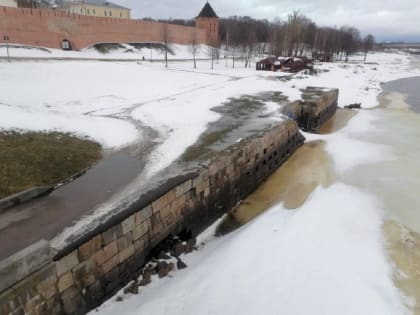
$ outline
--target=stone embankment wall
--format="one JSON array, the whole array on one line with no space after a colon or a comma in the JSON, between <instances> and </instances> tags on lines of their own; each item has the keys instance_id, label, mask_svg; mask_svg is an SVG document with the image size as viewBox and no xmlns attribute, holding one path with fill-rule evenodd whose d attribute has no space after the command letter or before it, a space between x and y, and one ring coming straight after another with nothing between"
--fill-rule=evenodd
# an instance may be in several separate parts
<instances>
[{"instance_id":1,"label":"stone embankment wall","mask_svg":"<svg viewBox=\"0 0 420 315\"><path fill-rule=\"evenodd\" d=\"M63 40L68 40L71 44L72 48L78 50L100 43L143 43L164 42L165 36L170 43L189 45L194 39L197 44L209 44L212 39L206 28L197 28L139 20L87 16L67 13L48 9L20 9L0 6L0 43L5 43L4 35L9 37L8 43L61 49Z\"/></svg>"},{"instance_id":2,"label":"stone embankment wall","mask_svg":"<svg viewBox=\"0 0 420 315\"><path fill-rule=\"evenodd\" d=\"M302 96L303 100L291 103L284 107L283 112L284 114L298 123L299 127L306 131L316 131L329 119L334 115L337 109L339 89L327 89L315 87L309 87L301 92L303 92Z\"/></svg>"},{"instance_id":3,"label":"stone embankment wall","mask_svg":"<svg viewBox=\"0 0 420 315\"><path fill-rule=\"evenodd\" d=\"M66 247L57 252L53 251L47 241L41 241L0 262L0 315L33 314L45 315L64 314L83 314L102 303L139 274L146 261L150 258L150 253L169 236L185 233L193 237L202 231L223 214L230 210L253 191L293 153L305 141L294 120L286 120L266 130L257 133L213 155L205 164L192 173L170 179L163 185L140 196L137 201L113 217L88 231L80 231ZM317 128L336 111L338 91L310 88L304 91L304 101L287 105L285 110L304 126L312 130Z\"/></svg>"},{"instance_id":4,"label":"stone embankment wall","mask_svg":"<svg viewBox=\"0 0 420 315\"><path fill-rule=\"evenodd\" d=\"M124 216L105 223L98 229L75 241L59 253L52 253L47 243L43 241L19 253L0 263L0 292L0 315L19 314L83 314L103 302L139 273L152 249L168 236L186 231L195 236L248 195L292 154L305 141L295 122L291 120L287 120L275 126L240 142L213 156L206 166L194 173L176 179L173 184L153 200L140 201L124 212Z\"/></svg>"}]
</instances>

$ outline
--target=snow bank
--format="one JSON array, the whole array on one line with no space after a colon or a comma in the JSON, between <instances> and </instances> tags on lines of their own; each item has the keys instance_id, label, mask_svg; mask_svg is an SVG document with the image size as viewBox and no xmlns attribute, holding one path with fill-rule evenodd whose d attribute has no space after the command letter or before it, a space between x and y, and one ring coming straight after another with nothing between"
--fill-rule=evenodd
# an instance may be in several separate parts
<instances>
[{"instance_id":1,"label":"snow bank","mask_svg":"<svg viewBox=\"0 0 420 315\"><path fill-rule=\"evenodd\" d=\"M226 237L214 240L199 251L183 258L190 268L175 273L172 278L156 281L137 296L126 296L124 303L108 302L93 314L107 315L162 314L175 315L220 314L291 314L295 315L320 314L357 314L398 315L407 314L400 292L395 288L392 279L392 268L384 253L384 243L381 230L383 211L373 198L354 188L341 184L337 184L327 189L318 189L304 206L296 212L287 211L281 206L275 207L241 229Z\"/></svg>"},{"instance_id":2,"label":"snow bank","mask_svg":"<svg viewBox=\"0 0 420 315\"><path fill-rule=\"evenodd\" d=\"M123 144L128 144L139 139L139 134L135 127L122 120L102 117L88 117L83 115L73 114L64 114L46 111L34 111L11 107L4 107L0 106L0 129L24 131L39 131L43 132L50 131L55 131L72 133L83 138L87 137L102 144L104 148L113 148L121 146Z\"/></svg>"},{"instance_id":3,"label":"snow bank","mask_svg":"<svg viewBox=\"0 0 420 315\"><path fill-rule=\"evenodd\" d=\"M46 48L31 46L14 45L10 43L9 48L9 53L11 57L43 58L66 58L109 59L139 60L143 59L150 60L161 60L165 58L164 51L156 48L151 49L149 48L137 49L131 45L121 44L121 48L113 49L106 53L102 53L93 47L86 48L80 51L66 51L58 49ZM175 44L170 44L170 49L174 54L168 54L168 60L190 59L193 58L190 46ZM209 55L210 48L206 45L197 45L196 58L199 59L205 58L206 59L210 58ZM4 45L0 45L0 57L7 57L7 46L3 44Z\"/></svg>"}]
</instances>

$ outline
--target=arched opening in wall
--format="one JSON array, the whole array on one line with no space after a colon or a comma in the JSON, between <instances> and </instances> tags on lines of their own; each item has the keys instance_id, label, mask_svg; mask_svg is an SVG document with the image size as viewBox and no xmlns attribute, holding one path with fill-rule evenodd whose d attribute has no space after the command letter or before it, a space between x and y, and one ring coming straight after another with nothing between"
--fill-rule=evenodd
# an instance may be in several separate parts
<instances>
[{"instance_id":1,"label":"arched opening in wall","mask_svg":"<svg viewBox=\"0 0 420 315\"><path fill-rule=\"evenodd\" d=\"M62 50L72 50L72 46L70 41L66 39L62 40L61 44Z\"/></svg>"}]
</instances>

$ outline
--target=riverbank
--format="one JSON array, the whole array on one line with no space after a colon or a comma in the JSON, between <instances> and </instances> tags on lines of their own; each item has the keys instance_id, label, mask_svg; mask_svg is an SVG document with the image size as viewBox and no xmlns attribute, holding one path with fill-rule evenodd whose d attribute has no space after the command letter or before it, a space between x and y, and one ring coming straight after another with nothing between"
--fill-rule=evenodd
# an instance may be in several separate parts
<instances>
[{"instance_id":1,"label":"riverbank","mask_svg":"<svg viewBox=\"0 0 420 315\"><path fill-rule=\"evenodd\" d=\"M372 174L377 165L397 161L402 154L390 141L390 134L396 140L405 138L404 126L392 125L394 120L383 121L382 111L378 110L362 110L352 118L339 119L339 123L327 126L324 135L304 135L318 147L324 147L328 159L306 173L303 181L311 188L313 178L330 178L332 183L317 188L306 198L292 198L297 195L292 193L282 200L282 186L287 177L275 181L271 177L263 189L244 202L243 207L252 211L272 207L256 218L224 237L214 238L215 226L202 236L199 241L207 244L197 251L181 258L190 266L186 270L174 273L170 279L154 281L150 286L141 290L139 295L118 295L123 297L123 302L115 303L115 299L104 304L99 310L100 315L119 313L124 314L146 313L161 314L201 314L210 312L214 314L275 314L279 313L292 314L411 314L415 311L414 300L417 294L411 289L406 291L395 276L403 269L391 259L392 255L383 227L390 217L390 205L373 192L380 189L397 203L404 198L383 188L398 178L398 169L381 169L382 173ZM330 82L321 76L320 81L324 84L346 84L340 90L341 105L362 101L363 107L376 107L381 82L410 75L405 72L412 65L400 60L399 64L389 62L385 64L348 66L342 64L343 80L334 80L335 75L330 77ZM329 177L316 172L326 166L334 176ZM298 197L305 196L305 185L297 184ZM309 84L311 78L301 80L292 80L292 84ZM411 287L417 281L406 278ZM315 156L325 156L322 149ZM284 201L290 197L292 206ZM365 82L369 88L364 87L360 82Z\"/></svg>"}]
</instances>

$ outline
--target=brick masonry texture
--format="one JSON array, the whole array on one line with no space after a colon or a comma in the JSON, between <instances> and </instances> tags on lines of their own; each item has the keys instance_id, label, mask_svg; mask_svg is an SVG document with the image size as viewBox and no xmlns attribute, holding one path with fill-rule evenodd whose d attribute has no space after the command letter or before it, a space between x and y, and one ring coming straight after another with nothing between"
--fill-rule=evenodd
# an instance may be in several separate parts
<instances>
[{"instance_id":1,"label":"brick masonry texture","mask_svg":"<svg viewBox=\"0 0 420 315\"><path fill-rule=\"evenodd\" d=\"M31 9L0 7L0 28L1 32L0 43L4 43L3 35L9 35L9 43L61 49L63 40L70 41L72 48L78 50L100 43L140 43L163 42L165 32L170 43L189 45L195 39L196 44L217 44L219 23L218 19L205 19L206 21L197 20L197 28L139 20L95 17L67 13L46 9Z\"/></svg>"}]
</instances>

